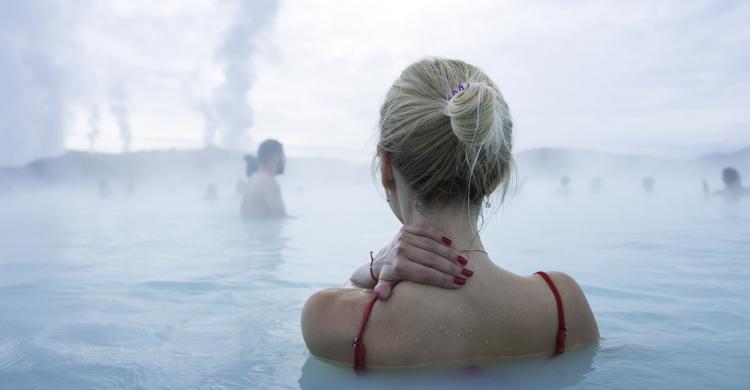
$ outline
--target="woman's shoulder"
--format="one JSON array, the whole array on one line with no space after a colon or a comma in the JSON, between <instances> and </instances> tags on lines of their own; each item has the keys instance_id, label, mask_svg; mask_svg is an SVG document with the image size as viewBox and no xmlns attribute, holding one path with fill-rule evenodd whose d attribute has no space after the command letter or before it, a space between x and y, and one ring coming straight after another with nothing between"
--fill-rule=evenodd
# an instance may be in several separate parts
<instances>
[{"instance_id":1,"label":"woman's shoulder","mask_svg":"<svg viewBox=\"0 0 750 390\"><path fill-rule=\"evenodd\" d=\"M599 338L599 333L596 321L590 306L582 288L574 278L566 273L553 271L547 273L552 280L560 294L563 303L565 318L568 330L567 342L571 347L576 345L589 344L596 342Z\"/></svg>"},{"instance_id":2,"label":"woman's shoulder","mask_svg":"<svg viewBox=\"0 0 750 390\"><path fill-rule=\"evenodd\" d=\"M342 362L349 362L353 361L352 348L353 339L357 334L366 304L372 298L373 290L353 288L334 288L319 291L309 297L303 308L301 321L303 337L310 352L317 357Z\"/></svg>"},{"instance_id":3,"label":"woman's shoulder","mask_svg":"<svg viewBox=\"0 0 750 390\"><path fill-rule=\"evenodd\" d=\"M403 281L396 286L397 291L386 301L378 301L374 304L363 339L366 352L367 367L401 367L440 361L455 355L456 351L465 349L465 338L447 338L448 342L437 342L447 337L435 333L438 329L447 331L460 332L465 326L443 315L454 314L456 306L424 295L423 289L431 290L435 295L450 294L450 290ZM319 291L308 299L302 311L302 332L309 351L318 358L349 364L353 362L353 342L358 333L368 304L373 296L373 290L340 288ZM451 347L450 342L461 345Z\"/></svg>"}]
</instances>

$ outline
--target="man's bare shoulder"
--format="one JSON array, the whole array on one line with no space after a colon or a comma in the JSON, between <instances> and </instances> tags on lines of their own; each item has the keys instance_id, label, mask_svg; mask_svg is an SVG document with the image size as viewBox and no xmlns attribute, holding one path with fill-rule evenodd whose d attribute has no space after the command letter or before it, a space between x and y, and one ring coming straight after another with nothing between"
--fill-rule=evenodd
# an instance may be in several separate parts
<instances>
[{"instance_id":1,"label":"man's bare shoulder","mask_svg":"<svg viewBox=\"0 0 750 390\"><path fill-rule=\"evenodd\" d=\"M248 177L248 184L259 183L265 183L270 181L274 181L273 178L267 175L260 172L257 172Z\"/></svg>"}]
</instances>

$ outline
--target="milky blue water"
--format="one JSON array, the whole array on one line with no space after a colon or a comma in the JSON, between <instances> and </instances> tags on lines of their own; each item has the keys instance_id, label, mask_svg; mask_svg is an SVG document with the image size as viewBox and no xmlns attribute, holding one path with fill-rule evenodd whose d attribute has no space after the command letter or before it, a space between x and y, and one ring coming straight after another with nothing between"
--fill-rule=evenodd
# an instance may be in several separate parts
<instances>
[{"instance_id":1,"label":"milky blue water","mask_svg":"<svg viewBox=\"0 0 750 390\"><path fill-rule=\"evenodd\" d=\"M101 200L91 191L17 192L0 200L0 389L205 388L421 388L748 388L750 384L750 200L729 204L717 199L703 199L699 193L642 195L634 192L626 196L576 194L563 198L551 195L552 188L528 186L488 220L483 237L493 259L503 267L523 275L540 270L562 270L580 282L596 315L603 339L599 345L560 357L501 362L473 368L459 367L400 372L372 372L357 378L350 369L320 362L307 352L300 332L299 317L305 298L318 289L342 285L352 271L392 237L398 227L372 186L313 189L291 185L284 187L289 210L298 217L278 224L247 224L238 218L238 200L226 195L217 202L202 202L199 187L178 188L176 193L140 191L132 199L119 194Z\"/></svg>"}]
</instances>

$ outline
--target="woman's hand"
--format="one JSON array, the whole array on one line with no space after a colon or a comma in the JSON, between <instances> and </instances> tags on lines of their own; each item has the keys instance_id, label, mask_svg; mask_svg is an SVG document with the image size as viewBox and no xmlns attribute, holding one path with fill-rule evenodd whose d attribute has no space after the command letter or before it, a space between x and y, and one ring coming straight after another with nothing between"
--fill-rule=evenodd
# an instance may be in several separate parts
<instances>
[{"instance_id":1,"label":"woman's hand","mask_svg":"<svg viewBox=\"0 0 750 390\"><path fill-rule=\"evenodd\" d=\"M424 225L404 225L390 244L378 252L373 263L373 270L379 279L374 289L382 300L388 299L394 286L401 281L405 280L447 288L458 288L464 285L467 278L472 276L473 272L466 268L468 260L458 252L451 248L451 240L438 230L430 226Z\"/></svg>"}]
</instances>

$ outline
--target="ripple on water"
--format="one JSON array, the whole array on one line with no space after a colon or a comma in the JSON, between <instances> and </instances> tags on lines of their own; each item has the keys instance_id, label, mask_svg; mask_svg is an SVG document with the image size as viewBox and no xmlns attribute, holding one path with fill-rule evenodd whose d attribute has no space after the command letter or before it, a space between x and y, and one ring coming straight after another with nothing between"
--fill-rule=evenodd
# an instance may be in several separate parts
<instances>
[{"instance_id":1,"label":"ripple on water","mask_svg":"<svg viewBox=\"0 0 750 390\"><path fill-rule=\"evenodd\" d=\"M299 329L300 312L306 298L317 289L342 285L353 268L364 263L368 251L392 238L396 224L385 208L361 208L362 192L342 192L340 198L357 200L323 211L316 209L285 225L242 224L232 199L212 205L187 201L126 203L83 201L57 206L47 198L15 205L0 218L0 263L0 388L350 388L670 388L744 388L750 381L750 299L745 288L750 277L750 219L742 215L726 218L709 204L679 210L649 209L642 205L602 206L602 215L589 215L565 202L552 203L525 198L488 222L483 238L500 263L513 272L559 269L575 277L584 288L604 338L597 349L571 352L558 359L538 359L395 372L372 372L360 378L349 367L330 365L309 356ZM306 191L299 208L312 204ZM446 333L470 330L438 328ZM333 239L319 238L335 231Z\"/></svg>"}]
</instances>

